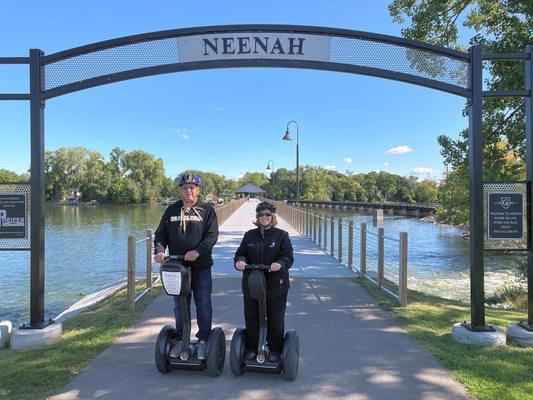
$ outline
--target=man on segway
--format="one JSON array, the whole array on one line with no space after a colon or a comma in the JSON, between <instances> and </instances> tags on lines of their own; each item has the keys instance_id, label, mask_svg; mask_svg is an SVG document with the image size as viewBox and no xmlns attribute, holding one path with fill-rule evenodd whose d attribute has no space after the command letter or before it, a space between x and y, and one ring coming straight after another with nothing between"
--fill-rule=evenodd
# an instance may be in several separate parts
<instances>
[{"instance_id":1,"label":"man on segway","mask_svg":"<svg viewBox=\"0 0 533 400\"><path fill-rule=\"evenodd\" d=\"M279 362L283 348L285 331L284 322L288 290L290 285L288 271L294 261L292 245L287 231L276 228L276 208L274 204L265 201L260 203L256 208L256 220L254 224L258 227L245 233L241 243L235 254L234 260L236 269L243 272L242 285L246 331L245 338L245 358L252 361L257 355L260 326L260 321L258 301L250 296L248 285L248 277L252 271L246 269L246 264L259 264L270 266L269 271L264 271L266 287L267 342L269 347L268 362Z\"/></svg>"},{"instance_id":2,"label":"man on segway","mask_svg":"<svg viewBox=\"0 0 533 400\"><path fill-rule=\"evenodd\" d=\"M207 344L212 323L212 308L211 301L212 285L211 268L213 264L212 249L218 238L218 220L214 209L211 205L200 203L199 198L201 182L200 178L192 174L185 173L179 176L178 181L180 187L182 199L171 205L165 210L155 234L154 247L154 261L162 264L165 260L165 251L168 246L170 256L184 256L184 260L191 268L191 289L196 307L196 313L199 330L196 335L198 339L197 358L202 361L206 358ZM177 344L170 350L170 356L175 357L179 354L183 331L183 313L178 296L174 296ZM190 306L191 296L190 292L187 300Z\"/></svg>"}]
</instances>

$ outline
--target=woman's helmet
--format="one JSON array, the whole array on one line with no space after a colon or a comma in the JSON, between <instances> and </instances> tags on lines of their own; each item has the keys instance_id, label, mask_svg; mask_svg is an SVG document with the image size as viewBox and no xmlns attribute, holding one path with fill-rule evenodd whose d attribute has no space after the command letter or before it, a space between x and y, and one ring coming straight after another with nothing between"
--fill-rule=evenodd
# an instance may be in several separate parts
<instances>
[{"instance_id":1,"label":"woman's helmet","mask_svg":"<svg viewBox=\"0 0 533 400\"><path fill-rule=\"evenodd\" d=\"M270 202L266 201L262 201L264 202L259 203L256 208L256 213L259 213L260 211L267 210L272 211L270 212L275 213L276 212L276 208L274 204Z\"/></svg>"},{"instance_id":2,"label":"woman's helmet","mask_svg":"<svg viewBox=\"0 0 533 400\"><path fill-rule=\"evenodd\" d=\"M193 174L185 173L186 174L181 174L178 179L178 184L180 187L187 183L191 183L200 186L202 185L201 180L199 177Z\"/></svg>"}]
</instances>

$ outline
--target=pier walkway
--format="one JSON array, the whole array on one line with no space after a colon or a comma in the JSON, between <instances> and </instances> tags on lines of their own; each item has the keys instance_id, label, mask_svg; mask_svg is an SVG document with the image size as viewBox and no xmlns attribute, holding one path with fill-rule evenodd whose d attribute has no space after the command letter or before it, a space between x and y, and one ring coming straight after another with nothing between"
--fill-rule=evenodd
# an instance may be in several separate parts
<instances>
[{"instance_id":1,"label":"pier walkway","mask_svg":"<svg viewBox=\"0 0 533 400\"><path fill-rule=\"evenodd\" d=\"M302 400L329 399L408 400L469 399L465 389L430 355L395 324L390 315L378 308L372 298L355 282L353 273L340 265L338 261L321 250L309 239L301 235L280 218L278 227L289 231L295 252L295 262L291 270L291 280L286 317L286 328L296 328L300 337L300 365L298 377L294 382L285 381L282 376L246 373L243 377L233 377L229 367L229 346L234 329L244 324L239 272L233 268L233 255L245 231L252 228L256 201L252 200L244 205L221 226L220 236L214 252L213 325L222 327L226 335L228 352L224 372L219 378L211 378L204 372L174 371L164 376L157 371L154 361L154 347L157 334L163 325L173 323L173 301L162 293L147 308L136 323L120 338L77 375L54 399L219 399L297 399Z\"/></svg>"}]
</instances>

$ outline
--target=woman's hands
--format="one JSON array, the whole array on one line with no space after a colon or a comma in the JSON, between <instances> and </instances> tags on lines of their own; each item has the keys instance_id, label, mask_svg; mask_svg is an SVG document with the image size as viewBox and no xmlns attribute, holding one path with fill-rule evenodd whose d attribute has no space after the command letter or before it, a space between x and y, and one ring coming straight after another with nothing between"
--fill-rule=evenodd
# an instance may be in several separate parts
<instances>
[{"instance_id":1,"label":"woman's hands","mask_svg":"<svg viewBox=\"0 0 533 400\"><path fill-rule=\"evenodd\" d=\"M157 263L162 264L164 262L165 258L165 253L163 252L158 252L154 257L154 261Z\"/></svg>"},{"instance_id":2,"label":"woman's hands","mask_svg":"<svg viewBox=\"0 0 533 400\"><path fill-rule=\"evenodd\" d=\"M245 262L241 261L240 261L235 264L235 268L240 271L244 271L246 265Z\"/></svg>"},{"instance_id":3,"label":"woman's hands","mask_svg":"<svg viewBox=\"0 0 533 400\"><path fill-rule=\"evenodd\" d=\"M282 265L276 262L275 262L273 263L272 263L270 267L270 271L275 272L280 270L282 266L280 266Z\"/></svg>"}]
</instances>

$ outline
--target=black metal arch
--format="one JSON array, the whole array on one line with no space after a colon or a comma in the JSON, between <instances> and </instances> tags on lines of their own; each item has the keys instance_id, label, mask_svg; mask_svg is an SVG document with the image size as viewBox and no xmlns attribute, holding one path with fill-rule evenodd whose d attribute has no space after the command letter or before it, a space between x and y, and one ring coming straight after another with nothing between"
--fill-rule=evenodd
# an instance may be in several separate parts
<instances>
[{"instance_id":1,"label":"black metal arch","mask_svg":"<svg viewBox=\"0 0 533 400\"><path fill-rule=\"evenodd\" d=\"M405 49L429 57L440 58L441 61L456 60L463 62L466 69L470 63L471 58L469 54L408 39L373 33L352 30L306 26L280 25L228 25L222 26L199 27L161 31L129 36L82 46L41 57L45 73L45 87L43 91L43 99L48 99L69 93L115 82L147 76L184 71L224 68L255 67L297 68L340 72L365 75L389 79L418 85L465 97L470 96L466 81L463 86L419 74L405 72L348 62L275 59L247 59L167 63L140 68L125 69L118 72L106 73L47 88L48 70L52 65L63 69L65 74L74 66L70 65L61 67L61 63L69 62L76 63L76 58L83 62L79 57L90 56L101 57L105 61L105 54L115 49L152 43L166 39L197 35L236 33L284 33L326 36L339 40L349 39L389 46L389 50ZM386 51L382 56L387 57ZM397 60L405 63L406 60Z\"/></svg>"}]
</instances>

